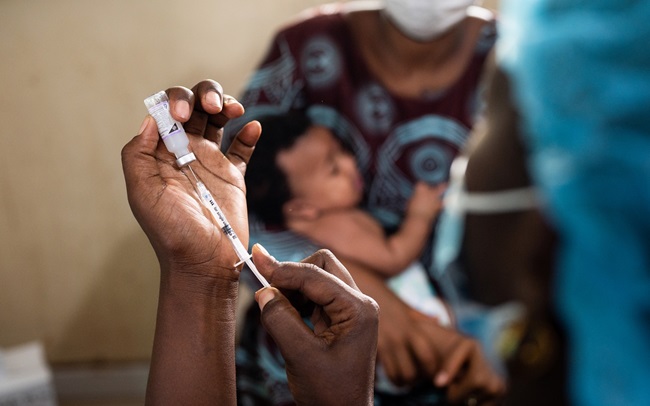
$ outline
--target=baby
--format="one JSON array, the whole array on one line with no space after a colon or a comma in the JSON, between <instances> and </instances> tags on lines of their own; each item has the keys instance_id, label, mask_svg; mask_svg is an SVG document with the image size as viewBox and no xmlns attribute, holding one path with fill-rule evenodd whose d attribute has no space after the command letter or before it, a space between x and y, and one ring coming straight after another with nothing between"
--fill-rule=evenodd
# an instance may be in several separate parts
<instances>
[{"instance_id":1,"label":"baby","mask_svg":"<svg viewBox=\"0 0 650 406\"><path fill-rule=\"evenodd\" d=\"M423 182L416 184L402 223L394 234L387 235L377 221L359 207L363 197L363 180L353 154L347 150L329 129L311 123L305 115L298 113L288 113L281 115L260 118L263 133L257 145L246 174L248 210L268 227L286 228L335 253L338 257L354 261L387 277L401 273L419 257L442 205L441 197L446 185L431 186Z\"/></svg>"}]
</instances>

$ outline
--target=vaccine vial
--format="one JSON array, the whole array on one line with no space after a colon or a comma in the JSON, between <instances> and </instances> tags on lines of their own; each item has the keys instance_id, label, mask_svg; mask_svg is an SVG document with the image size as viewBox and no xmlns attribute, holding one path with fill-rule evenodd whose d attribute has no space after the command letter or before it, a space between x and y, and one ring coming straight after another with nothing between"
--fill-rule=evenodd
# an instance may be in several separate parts
<instances>
[{"instance_id":1,"label":"vaccine vial","mask_svg":"<svg viewBox=\"0 0 650 406\"><path fill-rule=\"evenodd\" d=\"M181 123L172 118L169 108L169 100L165 91L161 91L143 100L145 105L157 124L159 134L169 152L173 153L177 159L176 163L179 168L184 166L196 160L195 154L189 151L189 140Z\"/></svg>"}]
</instances>

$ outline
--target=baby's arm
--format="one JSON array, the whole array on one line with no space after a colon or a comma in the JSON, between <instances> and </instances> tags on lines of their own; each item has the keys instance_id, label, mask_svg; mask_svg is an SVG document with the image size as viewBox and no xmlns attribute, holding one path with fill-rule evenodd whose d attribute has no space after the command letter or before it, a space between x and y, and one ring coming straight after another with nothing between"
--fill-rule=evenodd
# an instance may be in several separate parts
<instances>
[{"instance_id":1,"label":"baby's arm","mask_svg":"<svg viewBox=\"0 0 650 406\"><path fill-rule=\"evenodd\" d=\"M384 271L386 276L394 276L402 271L420 256L433 226L434 222L442 207L442 195L446 188L446 184L431 186L423 182L419 182L415 186L413 194L409 201L404 219L397 232L386 238L387 253L392 256L397 268L389 269L375 268L380 272Z\"/></svg>"},{"instance_id":2,"label":"baby's arm","mask_svg":"<svg viewBox=\"0 0 650 406\"><path fill-rule=\"evenodd\" d=\"M441 195L445 188L445 185L431 186L424 183L418 183L410 200L404 221L397 232L387 237L378 222L367 213L359 209L354 209L325 213L314 221L290 222L288 225L290 229L329 249L337 256L358 262L388 277L399 274L420 255L433 225L434 220L441 208Z\"/></svg>"}]
</instances>

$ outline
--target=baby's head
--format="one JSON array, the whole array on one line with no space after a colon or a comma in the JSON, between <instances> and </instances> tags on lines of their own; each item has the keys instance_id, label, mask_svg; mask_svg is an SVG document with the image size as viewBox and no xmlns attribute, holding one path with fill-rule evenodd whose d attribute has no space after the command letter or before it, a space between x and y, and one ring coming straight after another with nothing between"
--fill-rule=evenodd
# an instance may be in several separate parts
<instances>
[{"instance_id":1,"label":"baby's head","mask_svg":"<svg viewBox=\"0 0 650 406\"><path fill-rule=\"evenodd\" d=\"M262 128L262 133L246 171L246 178L248 210L268 226L283 226L288 216L314 217L326 210L354 208L361 202L363 191L363 182L354 157L326 127L313 125L304 113L293 112L259 118Z\"/></svg>"}]
</instances>

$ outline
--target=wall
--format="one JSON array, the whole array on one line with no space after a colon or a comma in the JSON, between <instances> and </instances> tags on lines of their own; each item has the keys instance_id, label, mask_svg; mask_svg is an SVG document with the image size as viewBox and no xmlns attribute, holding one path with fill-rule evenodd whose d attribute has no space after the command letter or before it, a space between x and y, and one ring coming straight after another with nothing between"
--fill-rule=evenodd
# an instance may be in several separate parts
<instances>
[{"instance_id":1,"label":"wall","mask_svg":"<svg viewBox=\"0 0 650 406\"><path fill-rule=\"evenodd\" d=\"M0 53L3 57L0 74L0 346L8 346L34 339L44 340L50 361L135 360L149 357L153 332L159 270L153 252L131 213L127 203L120 161L120 149L137 131L146 111L142 101L149 94L175 84L189 86L207 77L218 79L227 91L237 95L248 74L260 58L275 26L301 9L324 1L275 0L199 1L122 0L106 1L44 0L3 0L0 4Z\"/></svg>"},{"instance_id":2,"label":"wall","mask_svg":"<svg viewBox=\"0 0 650 406\"><path fill-rule=\"evenodd\" d=\"M220 80L227 92L236 95L265 48L274 29L295 12L324 0L246 0L230 1L112 0L4 0L0 1L0 56L0 175L0 346L8 346L36 339L44 341L50 362L147 360L150 352L157 296L158 270L153 252L128 208L120 162L120 148L135 134L146 112L142 100L149 94L175 84L190 86L204 77Z\"/></svg>"}]
</instances>

